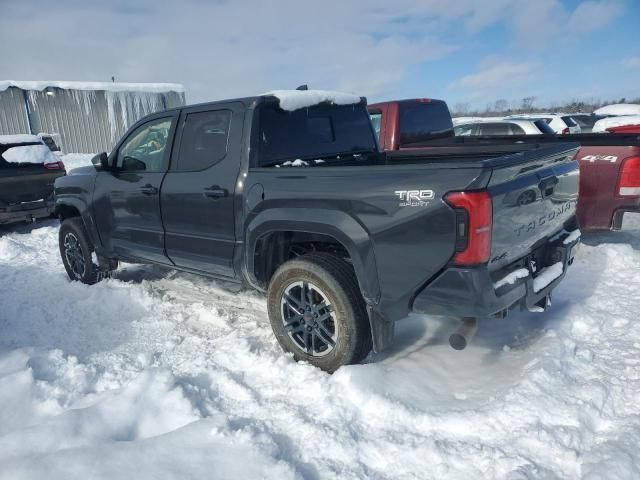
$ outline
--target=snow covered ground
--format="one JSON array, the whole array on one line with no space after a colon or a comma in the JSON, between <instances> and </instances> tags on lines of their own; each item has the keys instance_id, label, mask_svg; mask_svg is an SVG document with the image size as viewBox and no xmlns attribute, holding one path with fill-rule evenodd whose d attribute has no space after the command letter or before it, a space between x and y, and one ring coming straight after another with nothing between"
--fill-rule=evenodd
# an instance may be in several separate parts
<instances>
[{"instance_id":1,"label":"snow covered ground","mask_svg":"<svg viewBox=\"0 0 640 480\"><path fill-rule=\"evenodd\" d=\"M370 356L367 364L346 367L331 376L306 364L297 364L279 349L269 327L264 298L255 292L239 292L207 279L152 267L124 266L114 278L91 287L69 282L59 259L55 220L0 230L0 479L137 478L216 478L319 479L328 478L511 479L640 479L640 219L634 218L623 232L588 235L568 276L556 292L551 309L545 314L519 313L502 320L484 320L474 341L465 351L455 352L446 344L453 320L413 315L398 324L396 341L391 352Z\"/></svg>"}]
</instances>

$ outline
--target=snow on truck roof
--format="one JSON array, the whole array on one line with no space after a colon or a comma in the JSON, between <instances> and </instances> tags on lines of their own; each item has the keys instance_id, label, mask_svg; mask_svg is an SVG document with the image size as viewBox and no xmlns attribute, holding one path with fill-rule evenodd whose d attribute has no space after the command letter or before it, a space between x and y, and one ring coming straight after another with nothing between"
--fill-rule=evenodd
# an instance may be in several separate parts
<instances>
[{"instance_id":1,"label":"snow on truck roof","mask_svg":"<svg viewBox=\"0 0 640 480\"><path fill-rule=\"evenodd\" d=\"M279 101L280 108L287 111L292 111L320 104L320 103L327 102L337 105L347 105L360 103L361 97L353 94L341 92L322 90L275 90L261 94L261 96L275 96Z\"/></svg>"},{"instance_id":2,"label":"snow on truck roof","mask_svg":"<svg viewBox=\"0 0 640 480\"><path fill-rule=\"evenodd\" d=\"M70 81L30 81L0 80L0 91L3 91L11 87L15 87L24 90L30 90L41 91L50 88L57 88L69 90L101 91L120 92L133 92L161 93L172 92L183 93L185 90L183 85L170 83L131 83L109 82L92 82Z\"/></svg>"}]
</instances>

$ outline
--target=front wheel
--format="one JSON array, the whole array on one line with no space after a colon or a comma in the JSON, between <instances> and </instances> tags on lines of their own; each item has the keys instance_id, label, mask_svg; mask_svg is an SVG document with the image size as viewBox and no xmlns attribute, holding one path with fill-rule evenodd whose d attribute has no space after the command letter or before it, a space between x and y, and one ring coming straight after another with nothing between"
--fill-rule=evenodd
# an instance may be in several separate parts
<instances>
[{"instance_id":1,"label":"front wheel","mask_svg":"<svg viewBox=\"0 0 640 480\"><path fill-rule=\"evenodd\" d=\"M59 234L59 247L63 263L66 271L70 279L82 282L88 284L93 284L97 282L99 277L99 267L93 263L92 254L94 250L93 246L85 230L82 220L78 217L71 217L63 221L60 227Z\"/></svg>"},{"instance_id":2,"label":"front wheel","mask_svg":"<svg viewBox=\"0 0 640 480\"><path fill-rule=\"evenodd\" d=\"M333 372L341 366L362 361L372 348L372 340L364 301L361 295L353 269L348 263L332 254L312 253L284 263L273 275L268 292L268 308L271 325L278 342L285 351L293 352L295 360L304 360L328 372Z\"/></svg>"}]
</instances>

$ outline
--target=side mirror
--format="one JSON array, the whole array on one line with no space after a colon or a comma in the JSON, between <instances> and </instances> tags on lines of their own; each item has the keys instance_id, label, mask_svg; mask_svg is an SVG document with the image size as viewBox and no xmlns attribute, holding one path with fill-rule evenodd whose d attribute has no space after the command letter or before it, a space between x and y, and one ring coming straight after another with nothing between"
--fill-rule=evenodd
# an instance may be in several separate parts
<instances>
[{"instance_id":1,"label":"side mirror","mask_svg":"<svg viewBox=\"0 0 640 480\"><path fill-rule=\"evenodd\" d=\"M95 167L105 171L109 169L108 161L108 157L106 152L102 152L102 153L95 155L91 160L91 161L94 166Z\"/></svg>"}]
</instances>

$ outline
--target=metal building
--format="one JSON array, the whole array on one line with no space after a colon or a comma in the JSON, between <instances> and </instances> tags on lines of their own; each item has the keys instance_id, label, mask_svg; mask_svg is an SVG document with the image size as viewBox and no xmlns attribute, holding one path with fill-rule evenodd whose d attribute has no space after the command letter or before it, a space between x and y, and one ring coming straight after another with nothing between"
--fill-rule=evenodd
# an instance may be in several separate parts
<instances>
[{"instance_id":1,"label":"metal building","mask_svg":"<svg viewBox=\"0 0 640 480\"><path fill-rule=\"evenodd\" d=\"M0 134L33 133L58 133L64 152L91 153L108 152L129 126L145 115L160 110L185 105L184 86L177 84L157 84L135 83L33 81L0 81Z\"/></svg>"}]
</instances>

